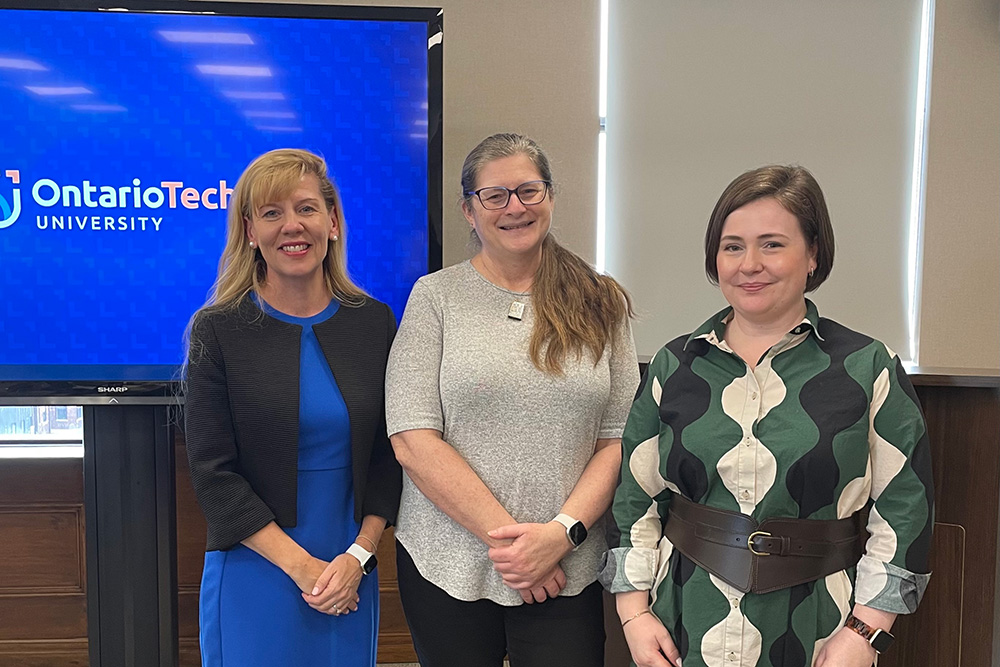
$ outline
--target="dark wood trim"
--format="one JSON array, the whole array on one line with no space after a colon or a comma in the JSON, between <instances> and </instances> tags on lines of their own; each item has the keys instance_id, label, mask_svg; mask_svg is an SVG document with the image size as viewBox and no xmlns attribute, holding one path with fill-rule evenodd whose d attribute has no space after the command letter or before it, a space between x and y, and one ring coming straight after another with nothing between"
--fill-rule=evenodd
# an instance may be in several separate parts
<instances>
[{"instance_id":1,"label":"dark wood trim","mask_svg":"<svg viewBox=\"0 0 1000 667\"><path fill-rule=\"evenodd\" d=\"M916 386L976 387L981 388L1000 388L1000 370L989 369L925 367L915 366L906 369L912 383Z\"/></svg>"},{"instance_id":2,"label":"dark wood trim","mask_svg":"<svg viewBox=\"0 0 1000 667\"><path fill-rule=\"evenodd\" d=\"M0 642L0 667L92 667L88 657L88 647L86 639L76 639L56 640L49 639L45 640L7 641Z\"/></svg>"}]
</instances>

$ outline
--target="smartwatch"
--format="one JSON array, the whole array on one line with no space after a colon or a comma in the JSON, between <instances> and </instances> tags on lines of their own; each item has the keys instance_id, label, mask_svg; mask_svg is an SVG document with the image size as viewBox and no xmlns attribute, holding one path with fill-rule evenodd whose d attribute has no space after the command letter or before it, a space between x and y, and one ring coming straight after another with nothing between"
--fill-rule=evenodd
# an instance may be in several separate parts
<instances>
[{"instance_id":1,"label":"smartwatch","mask_svg":"<svg viewBox=\"0 0 1000 667\"><path fill-rule=\"evenodd\" d=\"M565 514L560 513L552 520L564 526L566 530L566 535L575 550L587 539L588 532L583 523Z\"/></svg>"},{"instance_id":2,"label":"smartwatch","mask_svg":"<svg viewBox=\"0 0 1000 667\"><path fill-rule=\"evenodd\" d=\"M346 553L352 555L359 561L364 575L370 574L375 568L377 564L377 559L375 555L356 543L352 543L350 547L347 549Z\"/></svg>"},{"instance_id":3,"label":"smartwatch","mask_svg":"<svg viewBox=\"0 0 1000 667\"><path fill-rule=\"evenodd\" d=\"M893 635L886 631L878 628L874 628L857 618L852 613L848 615L845 626L857 633L862 637L880 654L887 650L892 644L895 639Z\"/></svg>"}]
</instances>

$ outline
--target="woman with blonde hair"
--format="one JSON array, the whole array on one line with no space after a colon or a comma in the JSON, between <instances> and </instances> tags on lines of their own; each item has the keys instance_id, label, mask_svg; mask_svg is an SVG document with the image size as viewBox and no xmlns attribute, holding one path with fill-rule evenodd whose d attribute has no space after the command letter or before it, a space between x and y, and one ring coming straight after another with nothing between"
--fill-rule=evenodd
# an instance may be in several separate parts
<instances>
[{"instance_id":1,"label":"woman with blonde hair","mask_svg":"<svg viewBox=\"0 0 1000 667\"><path fill-rule=\"evenodd\" d=\"M419 279L412 292L391 354L387 375L387 421L392 443L405 474L397 532L397 571L403 607L423 667L499 667L507 654L511 667L602 666L604 637L601 589L596 581L598 560L606 547L602 517L610 504L620 459L620 435L639 375L629 323L631 305L622 287L558 244L549 232L554 205L551 170L546 156L532 139L513 134L497 134L482 141L466 158L462 173L462 210L479 248L473 259Z\"/></svg>"},{"instance_id":2,"label":"woman with blonde hair","mask_svg":"<svg viewBox=\"0 0 1000 667\"><path fill-rule=\"evenodd\" d=\"M346 271L345 224L340 197L321 158L303 150L273 150L253 160L238 181L229 208L227 238L211 299L191 319L186 374L186 441L193 485L208 522L207 550L200 597L201 652L204 667L234 667L253 664L372 667L375 663L378 621L378 587L374 553L386 523L396 518L401 474L386 436L382 379L396 324L389 307L369 297L351 281Z\"/></svg>"}]
</instances>

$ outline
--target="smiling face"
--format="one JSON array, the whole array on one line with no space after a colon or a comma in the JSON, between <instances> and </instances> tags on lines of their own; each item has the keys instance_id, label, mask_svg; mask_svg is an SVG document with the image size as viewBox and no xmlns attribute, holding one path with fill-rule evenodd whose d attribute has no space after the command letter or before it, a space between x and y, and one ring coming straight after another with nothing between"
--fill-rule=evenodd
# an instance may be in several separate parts
<instances>
[{"instance_id":1,"label":"smiling face","mask_svg":"<svg viewBox=\"0 0 1000 667\"><path fill-rule=\"evenodd\" d=\"M805 309L804 293L809 272L816 268L816 248L807 243L797 218L771 196L751 202L733 211L725 219L716 260L720 289L737 316L759 325L779 324L802 315Z\"/></svg>"},{"instance_id":2,"label":"smiling face","mask_svg":"<svg viewBox=\"0 0 1000 667\"><path fill-rule=\"evenodd\" d=\"M463 202L463 212L468 222L476 232L482 245L482 252L498 263L528 257L540 256L542 244L549 230L553 208L553 201L550 193L538 204L524 205L512 191L506 208L495 210L485 209L477 196L472 196ZM538 169L527 155L519 154L489 161L480 169L474 189L478 190L486 187L501 186L513 191L525 182L544 180Z\"/></svg>"},{"instance_id":3,"label":"smiling face","mask_svg":"<svg viewBox=\"0 0 1000 667\"><path fill-rule=\"evenodd\" d=\"M328 250L328 244L338 232L334 211L328 208L321 194L317 177L306 173L292 191L280 200L261 203L254 208L249 219L245 220L247 238L257 246L267 266L267 284L271 290L317 282L321 286L324 280L323 266Z\"/></svg>"}]
</instances>

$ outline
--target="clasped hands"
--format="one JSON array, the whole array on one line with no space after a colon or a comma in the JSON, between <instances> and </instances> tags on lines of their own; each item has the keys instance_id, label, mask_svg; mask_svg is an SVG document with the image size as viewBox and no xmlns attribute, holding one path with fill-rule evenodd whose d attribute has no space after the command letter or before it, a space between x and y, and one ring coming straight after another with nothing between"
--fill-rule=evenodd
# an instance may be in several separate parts
<instances>
[{"instance_id":1,"label":"clasped hands","mask_svg":"<svg viewBox=\"0 0 1000 667\"><path fill-rule=\"evenodd\" d=\"M519 593L526 603L542 602L551 597L555 597L566 586L566 577L559 563L572 549L563 526L555 522L543 523L523 523L507 525L488 532L490 538L488 556L505 584Z\"/></svg>"},{"instance_id":2,"label":"clasped hands","mask_svg":"<svg viewBox=\"0 0 1000 667\"><path fill-rule=\"evenodd\" d=\"M337 556L329 563L310 555L290 576L302 592L303 599L312 608L322 613L333 615L341 615L357 610L359 599L357 590L363 575L360 564L354 556L345 553Z\"/></svg>"}]
</instances>

